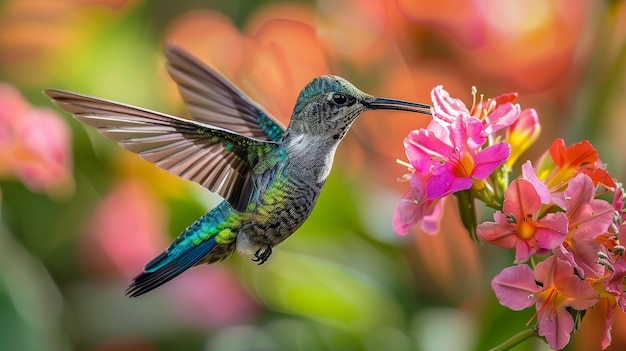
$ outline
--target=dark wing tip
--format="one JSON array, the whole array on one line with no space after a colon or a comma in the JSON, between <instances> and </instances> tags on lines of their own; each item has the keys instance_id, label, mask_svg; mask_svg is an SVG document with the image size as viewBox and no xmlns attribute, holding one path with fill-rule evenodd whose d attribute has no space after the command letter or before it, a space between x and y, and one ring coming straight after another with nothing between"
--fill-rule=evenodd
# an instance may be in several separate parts
<instances>
[{"instance_id":1,"label":"dark wing tip","mask_svg":"<svg viewBox=\"0 0 626 351\"><path fill-rule=\"evenodd\" d=\"M166 56L169 54L177 52L183 51L177 44L175 41L169 41L164 44L163 51Z\"/></svg>"},{"instance_id":2,"label":"dark wing tip","mask_svg":"<svg viewBox=\"0 0 626 351\"><path fill-rule=\"evenodd\" d=\"M177 64L179 66L185 62L201 67L205 68L205 65L197 59L189 52L183 49L176 45L172 44L166 44L164 48L164 55L166 59L166 65L168 69L170 68L173 63Z\"/></svg>"},{"instance_id":3,"label":"dark wing tip","mask_svg":"<svg viewBox=\"0 0 626 351\"><path fill-rule=\"evenodd\" d=\"M55 103L61 107L61 105L78 105L81 103L91 102L92 103L100 101L101 102L109 104L116 104L121 106L130 107L129 105L125 105L121 103L118 103L111 101L105 99L97 98L76 92L58 89L47 89L42 92L51 99ZM67 111L72 113L74 111Z\"/></svg>"},{"instance_id":4,"label":"dark wing tip","mask_svg":"<svg viewBox=\"0 0 626 351\"><path fill-rule=\"evenodd\" d=\"M61 90L55 89L47 89L42 92L51 99L55 100L72 95L69 92Z\"/></svg>"}]
</instances>

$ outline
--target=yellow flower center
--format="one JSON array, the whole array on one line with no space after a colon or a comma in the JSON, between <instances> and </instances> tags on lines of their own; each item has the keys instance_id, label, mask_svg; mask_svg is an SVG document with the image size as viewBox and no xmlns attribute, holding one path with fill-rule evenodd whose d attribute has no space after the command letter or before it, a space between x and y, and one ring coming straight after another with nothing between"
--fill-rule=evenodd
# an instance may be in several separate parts
<instances>
[{"instance_id":1,"label":"yellow flower center","mask_svg":"<svg viewBox=\"0 0 626 351\"><path fill-rule=\"evenodd\" d=\"M517 233L520 238L524 240L527 240L533 236L535 229L536 229L534 224L530 223L527 219L525 219L519 224L518 228L518 232Z\"/></svg>"},{"instance_id":2,"label":"yellow flower center","mask_svg":"<svg viewBox=\"0 0 626 351\"><path fill-rule=\"evenodd\" d=\"M457 164L455 175L459 177L469 177L472 173L475 165L472 157L467 151L461 152L461 154Z\"/></svg>"}]
</instances>

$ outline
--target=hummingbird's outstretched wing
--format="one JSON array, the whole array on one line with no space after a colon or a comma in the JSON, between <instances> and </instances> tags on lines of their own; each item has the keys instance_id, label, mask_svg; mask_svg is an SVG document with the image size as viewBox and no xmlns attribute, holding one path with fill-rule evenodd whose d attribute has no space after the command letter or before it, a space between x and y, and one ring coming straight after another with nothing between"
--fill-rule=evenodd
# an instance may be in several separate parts
<instances>
[{"instance_id":1,"label":"hummingbird's outstretched wing","mask_svg":"<svg viewBox=\"0 0 626 351\"><path fill-rule=\"evenodd\" d=\"M71 92L56 90L47 90L43 92L52 99L59 107L72 114L80 121L97 129L103 135L117 141L119 145L128 150L137 153L143 158L170 172L183 178L193 181L222 196L237 210L244 210L247 206L253 190L253 183L250 170L258 160L258 156L270 151L279 145L274 142L253 139L222 128L213 126L197 121L185 119L119 103Z\"/></svg>"},{"instance_id":2,"label":"hummingbird's outstretched wing","mask_svg":"<svg viewBox=\"0 0 626 351\"><path fill-rule=\"evenodd\" d=\"M248 97L225 77L213 69L205 65L189 54L176 46L168 45L164 49L167 62L167 68L170 75L177 84L181 95L186 104L189 113L193 119L224 128L255 139L277 141L281 139L285 128L279 121L274 118L258 104Z\"/></svg>"}]
</instances>

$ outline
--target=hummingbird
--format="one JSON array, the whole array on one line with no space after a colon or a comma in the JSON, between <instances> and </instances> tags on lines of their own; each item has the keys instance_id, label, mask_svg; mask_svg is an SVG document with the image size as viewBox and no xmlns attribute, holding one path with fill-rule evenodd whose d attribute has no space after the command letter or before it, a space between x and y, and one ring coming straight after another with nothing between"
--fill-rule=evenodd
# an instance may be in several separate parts
<instances>
[{"instance_id":1,"label":"hummingbird","mask_svg":"<svg viewBox=\"0 0 626 351\"><path fill-rule=\"evenodd\" d=\"M236 251L261 265L271 256L273 247L283 241L298 229L310 215L332 166L335 151L353 123L361 113L372 110L400 110L430 115L430 105L373 96L365 93L343 78L332 75L319 76L310 81L299 94L287 128L216 70L204 64L185 51L173 45L165 45L166 69L176 84L191 118L183 118L73 92L53 89L43 91L60 108L72 114L78 121L95 128L103 135L118 142L120 146L171 173L198 184L221 196L224 200L185 229L162 253L146 264L142 272L134 277L125 294L130 297L138 297L164 284L193 266L221 261Z\"/></svg>"}]
</instances>

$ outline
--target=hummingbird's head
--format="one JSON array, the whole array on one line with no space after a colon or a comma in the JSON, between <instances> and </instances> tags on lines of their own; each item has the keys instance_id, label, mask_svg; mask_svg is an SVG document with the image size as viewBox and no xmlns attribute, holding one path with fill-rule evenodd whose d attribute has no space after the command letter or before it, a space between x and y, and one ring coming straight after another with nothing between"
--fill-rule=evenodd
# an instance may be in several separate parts
<instances>
[{"instance_id":1,"label":"hummingbird's head","mask_svg":"<svg viewBox=\"0 0 626 351\"><path fill-rule=\"evenodd\" d=\"M315 78L305 86L298 97L288 129L299 134L306 134L324 137L337 141L343 138L352 124L361 113L370 110L386 109L410 111L430 115L430 106L426 105L399 100L383 98L378 98L363 92L346 80L340 77L331 75L326 75Z\"/></svg>"}]
</instances>

